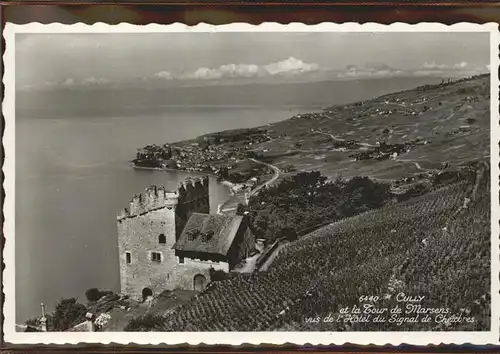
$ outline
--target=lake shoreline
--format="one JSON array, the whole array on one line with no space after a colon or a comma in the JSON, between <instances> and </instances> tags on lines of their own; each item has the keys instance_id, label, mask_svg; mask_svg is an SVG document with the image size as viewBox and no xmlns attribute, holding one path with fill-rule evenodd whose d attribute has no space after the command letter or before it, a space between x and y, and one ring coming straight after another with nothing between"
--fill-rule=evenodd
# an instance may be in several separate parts
<instances>
[{"instance_id":1,"label":"lake shoreline","mask_svg":"<svg viewBox=\"0 0 500 354\"><path fill-rule=\"evenodd\" d=\"M219 177L213 173L208 172L194 171L183 170L170 168L154 167L139 166L132 162L130 162L131 167L135 169L144 170L152 170L162 172L184 172L188 174L205 175L212 177ZM236 193L240 192L243 187L244 189L244 184L239 184L235 183L225 180L217 181L218 183L225 186L229 190L230 196L234 196Z\"/></svg>"}]
</instances>

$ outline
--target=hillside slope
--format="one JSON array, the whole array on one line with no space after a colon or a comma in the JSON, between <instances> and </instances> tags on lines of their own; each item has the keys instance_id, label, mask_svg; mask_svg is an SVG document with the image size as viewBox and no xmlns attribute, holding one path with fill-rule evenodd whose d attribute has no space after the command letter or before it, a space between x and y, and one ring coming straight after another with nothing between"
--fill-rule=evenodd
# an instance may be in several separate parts
<instances>
[{"instance_id":1,"label":"hillside slope","mask_svg":"<svg viewBox=\"0 0 500 354\"><path fill-rule=\"evenodd\" d=\"M297 170L317 170L330 177L341 176L345 177L362 176L390 180L411 175L416 176L432 169L440 169L444 163L454 166L460 166L471 161L489 156L490 140L490 75L483 75L440 85L422 86L411 90L385 95L374 99L351 104L332 107L322 112L298 115L290 119L267 126L268 131L279 137L254 146L253 150L261 153L267 161L281 168L291 165ZM397 156L389 156L392 151L398 151ZM386 148L379 148L379 143L387 144Z\"/></svg>"},{"instance_id":2,"label":"hillside slope","mask_svg":"<svg viewBox=\"0 0 500 354\"><path fill-rule=\"evenodd\" d=\"M489 165L485 162L474 168L465 180L442 188L403 203L394 204L353 217L327 226L291 244L278 258L268 271L217 282L194 300L166 315L162 325L141 330L172 331L222 331L303 330L311 331L326 330L488 330L490 318L490 220ZM386 313L386 323L341 321L308 323L306 319L336 317L342 307L363 306L360 296L377 296L378 300L372 302L376 308L391 308L396 305L396 294L402 292L414 296L424 296L419 304L425 308L444 308L448 315L441 320L433 315L430 323L407 323L389 322L390 315ZM460 315L461 321L453 322ZM468 323L465 317L474 319Z\"/></svg>"}]
</instances>

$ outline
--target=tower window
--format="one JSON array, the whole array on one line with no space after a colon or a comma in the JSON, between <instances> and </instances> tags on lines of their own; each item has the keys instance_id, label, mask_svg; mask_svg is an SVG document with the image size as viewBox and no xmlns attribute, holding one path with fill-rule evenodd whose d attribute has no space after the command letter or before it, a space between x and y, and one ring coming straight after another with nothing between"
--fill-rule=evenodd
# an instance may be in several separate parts
<instances>
[{"instance_id":1,"label":"tower window","mask_svg":"<svg viewBox=\"0 0 500 354\"><path fill-rule=\"evenodd\" d=\"M161 253L159 252L151 252L151 260L155 262L161 262Z\"/></svg>"},{"instance_id":2,"label":"tower window","mask_svg":"<svg viewBox=\"0 0 500 354\"><path fill-rule=\"evenodd\" d=\"M131 254L130 252L126 252L126 263L129 264L131 263Z\"/></svg>"},{"instance_id":3,"label":"tower window","mask_svg":"<svg viewBox=\"0 0 500 354\"><path fill-rule=\"evenodd\" d=\"M166 236L164 234L160 234L158 240L159 243L161 244L165 244L166 242Z\"/></svg>"}]
</instances>

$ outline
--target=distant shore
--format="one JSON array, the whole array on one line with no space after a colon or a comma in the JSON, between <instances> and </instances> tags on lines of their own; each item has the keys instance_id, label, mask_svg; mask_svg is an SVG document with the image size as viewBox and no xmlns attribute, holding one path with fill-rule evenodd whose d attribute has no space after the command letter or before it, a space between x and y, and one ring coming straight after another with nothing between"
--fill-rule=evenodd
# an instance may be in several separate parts
<instances>
[{"instance_id":1,"label":"distant shore","mask_svg":"<svg viewBox=\"0 0 500 354\"><path fill-rule=\"evenodd\" d=\"M197 171L193 171L177 169L170 168L154 167L140 166L131 161L130 164L134 169L147 170L151 170L167 172L184 172L189 174L206 175L213 177L219 177L213 173L207 172ZM233 196L244 188L244 184L239 184L235 183L225 180L217 181L217 182L227 187L231 196Z\"/></svg>"},{"instance_id":2,"label":"distant shore","mask_svg":"<svg viewBox=\"0 0 500 354\"><path fill-rule=\"evenodd\" d=\"M141 166L134 163L134 162L130 161L129 163L131 167L135 168L133 169L153 170L169 172L181 172L197 174L202 175L208 175L214 177L218 177L214 173L191 170L185 170L172 168L154 167Z\"/></svg>"}]
</instances>

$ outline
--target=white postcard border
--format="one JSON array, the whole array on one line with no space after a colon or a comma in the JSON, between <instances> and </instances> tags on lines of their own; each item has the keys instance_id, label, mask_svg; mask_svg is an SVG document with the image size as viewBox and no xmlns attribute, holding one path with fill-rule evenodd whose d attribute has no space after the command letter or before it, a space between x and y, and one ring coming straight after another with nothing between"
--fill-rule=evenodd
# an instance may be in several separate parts
<instances>
[{"instance_id":1,"label":"white postcard border","mask_svg":"<svg viewBox=\"0 0 500 354\"><path fill-rule=\"evenodd\" d=\"M71 25L56 23L49 24L33 23L22 25L7 23L3 33L6 43L6 50L4 56L4 76L5 96L2 107L5 120L3 142L5 157L3 169L5 198L3 207L5 244L3 281L5 297L4 312L5 319L3 329L6 342L16 344L75 344L79 343L156 344L228 344L232 345L253 344L273 344L278 345L287 343L320 345L352 343L361 345L410 344L416 345L439 344L499 344L500 313L499 256L499 151L500 129L499 125L498 68L500 63L498 49L499 39L498 24L492 23L482 24L460 23L449 26L437 23L423 23L412 25L398 22L391 25L347 23L342 24L322 23L317 25L265 23L258 25L239 23L217 26L201 23L195 26L189 26L179 23L168 25L151 24L140 26L123 23L116 25L101 23L90 25L79 23ZM490 32L491 108L491 248L491 285L491 330L487 332L165 332L57 332L31 333L15 332L15 236L15 200L14 196L15 184L15 33L138 33L197 32L444 32Z\"/></svg>"}]
</instances>

